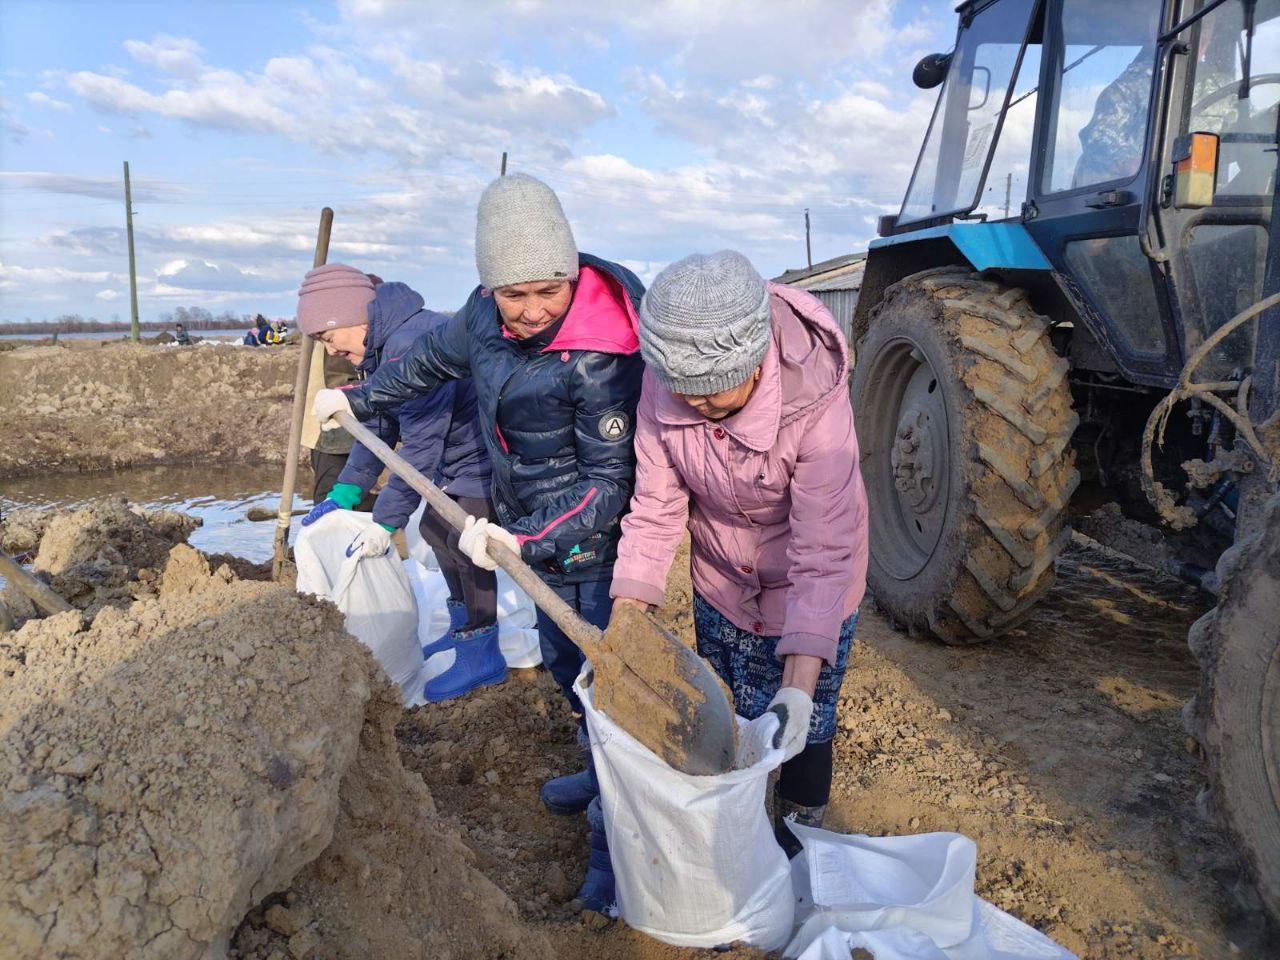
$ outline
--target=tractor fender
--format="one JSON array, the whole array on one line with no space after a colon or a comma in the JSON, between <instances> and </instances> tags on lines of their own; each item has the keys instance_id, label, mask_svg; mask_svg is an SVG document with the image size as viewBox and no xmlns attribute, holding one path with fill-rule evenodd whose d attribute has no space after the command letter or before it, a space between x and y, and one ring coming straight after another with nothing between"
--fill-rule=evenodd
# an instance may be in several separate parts
<instances>
[{"instance_id":1,"label":"tractor fender","mask_svg":"<svg viewBox=\"0 0 1280 960\"><path fill-rule=\"evenodd\" d=\"M865 335L872 310L883 299L886 288L905 277L933 267L949 265L967 266L977 272L989 270L1052 272L1052 266L1024 226L1017 222L953 223L876 239L870 244L859 297L855 307L851 341L855 344Z\"/></svg>"}]
</instances>

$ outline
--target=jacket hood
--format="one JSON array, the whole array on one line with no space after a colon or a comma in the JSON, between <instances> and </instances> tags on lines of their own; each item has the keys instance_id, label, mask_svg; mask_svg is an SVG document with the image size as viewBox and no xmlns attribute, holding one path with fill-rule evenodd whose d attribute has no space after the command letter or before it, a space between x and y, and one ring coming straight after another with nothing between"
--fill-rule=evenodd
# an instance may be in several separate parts
<instances>
[{"instance_id":1,"label":"jacket hood","mask_svg":"<svg viewBox=\"0 0 1280 960\"><path fill-rule=\"evenodd\" d=\"M639 348L639 327L638 314L621 281L604 269L584 264L580 266L580 272L572 304L552 342L544 348L544 352L559 350L584 350L627 355L637 352Z\"/></svg>"},{"instance_id":2,"label":"jacket hood","mask_svg":"<svg viewBox=\"0 0 1280 960\"><path fill-rule=\"evenodd\" d=\"M776 349L782 388L781 425L785 425L817 408L824 406L846 389L848 374L848 347L846 338L828 309L813 295L803 290L770 282L773 329L773 345Z\"/></svg>"},{"instance_id":3,"label":"jacket hood","mask_svg":"<svg viewBox=\"0 0 1280 960\"><path fill-rule=\"evenodd\" d=\"M378 358L389 339L411 318L424 309L424 301L421 295L402 282L385 282L377 286L375 297L368 305L368 331L366 335L366 352L357 369L370 374L378 366Z\"/></svg>"},{"instance_id":4,"label":"jacket hood","mask_svg":"<svg viewBox=\"0 0 1280 960\"><path fill-rule=\"evenodd\" d=\"M795 288L769 282L772 339L761 365L761 379L745 407L718 423L724 430L755 451L766 452L774 446L780 428L821 409L847 389L848 351L846 339L828 309L813 295ZM664 389L660 389L656 415L662 423L685 425L701 423L705 418Z\"/></svg>"}]
</instances>

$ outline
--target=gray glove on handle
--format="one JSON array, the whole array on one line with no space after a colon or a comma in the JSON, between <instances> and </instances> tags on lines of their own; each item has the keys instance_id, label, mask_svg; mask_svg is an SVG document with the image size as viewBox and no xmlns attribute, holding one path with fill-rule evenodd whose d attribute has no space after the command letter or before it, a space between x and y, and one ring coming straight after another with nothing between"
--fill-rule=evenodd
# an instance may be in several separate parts
<instances>
[{"instance_id":1,"label":"gray glove on handle","mask_svg":"<svg viewBox=\"0 0 1280 960\"><path fill-rule=\"evenodd\" d=\"M813 709L813 700L808 694L796 687L782 687L770 703L766 712L773 712L778 716L780 723L779 729L774 738L773 747L784 749L784 762L793 758L803 750L807 742Z\"/></svg>"}]
</instances>

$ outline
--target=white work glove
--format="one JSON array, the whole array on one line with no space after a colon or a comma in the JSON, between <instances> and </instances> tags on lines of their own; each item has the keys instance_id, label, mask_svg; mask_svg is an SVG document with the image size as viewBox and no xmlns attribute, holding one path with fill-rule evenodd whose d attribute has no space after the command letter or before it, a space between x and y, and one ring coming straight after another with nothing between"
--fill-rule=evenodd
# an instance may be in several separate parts
<instances>
[{"instance_id":1,"label":"white work glove","mask_svg":"<svg viewBox=\"0 0 1280 960\"><path fill-rule=\"evenodd\" d=\"M352 541L346 550L346 557L358 556L371 558L385 556L390 549L392 534L383 527L380 523L372 522L363 529Z\"/></svg>"},{"instance_id":2,"label":"white work glove","mask_svg":"<svg viewBox=\"0 0 1280 960\"><path fill-rule=\"evenodd\" d=\"M478 567L491 571L496 569L498 563L488 554L488 545L491 541L507 547L519 556L520 547L515 535L483 518L478 520L474 517L468 516L464 529L459 538L459 548Z\"/></svg>"},{"instance_id":3,"label":"white work glove","mask_svg":"<svg viewBox=\"0 0 1280 960\"><path fill-rule=\"evenodd\" d=\"M340 429L340 424L333 418L334 414L341 412L352 413L350 405L344 391L336 389L322 389L317 392L313 405L313 413L319 422L322 430Z\"/></svg>"},{"instance_id":4,"label":"white work glove","mask_svg":"<svg viewBox=\"0 0 1280 960\"><path fill-rule=\"evenodd\" d=\"M780 725L772 746L784 749L784 762L793 758L803 750L807 742L813 709L813 699L801 689L794 687L782 687L770 703L766 712L773 712L779 717Z\"/></svg>"}]
</instances>

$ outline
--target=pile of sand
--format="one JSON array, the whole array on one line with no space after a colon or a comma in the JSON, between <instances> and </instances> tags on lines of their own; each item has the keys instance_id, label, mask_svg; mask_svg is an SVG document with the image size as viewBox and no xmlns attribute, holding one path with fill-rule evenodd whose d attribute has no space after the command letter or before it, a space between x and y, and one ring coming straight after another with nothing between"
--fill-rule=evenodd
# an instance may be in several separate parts
<instances>
[{"instance_id":1,"label":"pile of sand","mask_svg":"<svg viewBox=\"0 0 1280 960\"><path fill-rule=\"evenodd\" d=\"M441 826L425 784L400 766L394 736L400 698L365 648L345 633L336 609L273 584L241 581L226 565L212 572L205 557L184 544L154 555L167 532L163 517L128 522L117 505L54 518L37 554L57 578L88 563L158 572L149 596L126 603L103 603L87 629L76 612L29 622L0 644L0 953L6 957L191 957L221 954L246 914L293 880L305 903L295 911L271 903L266 910L292 956L410 956L552 955L539 934L519 928L511 901L472 868L460 838ZM85 607L98 602L85 594L71 593Z\"/></svg>"},{"instance_id":2,"label":"pile of sand","mask_svg":"<svg viewBox=\"0 0 1280 960\"><path fill-rule=\"evenodd\" d=\"M19 510L7 518L1 539L10 553L30 553L32 536L39 536L32 569L57 592L92 618L105 606L126 604L132 600L155 595L160 571L166 565L171 547L184 542L201 521L188 515L168 510L149 511L129 505L123 498L110 498L58 516ZM37 616L35 605L11 584L0 592L0 599L18 622Z\"/></svg>"}]
</instances>

